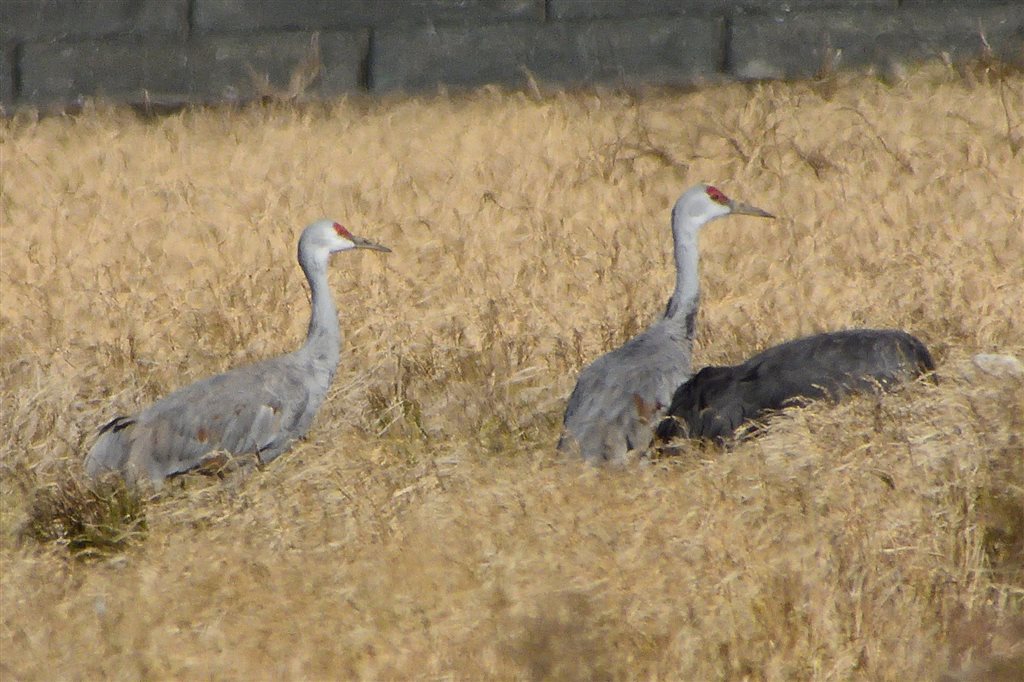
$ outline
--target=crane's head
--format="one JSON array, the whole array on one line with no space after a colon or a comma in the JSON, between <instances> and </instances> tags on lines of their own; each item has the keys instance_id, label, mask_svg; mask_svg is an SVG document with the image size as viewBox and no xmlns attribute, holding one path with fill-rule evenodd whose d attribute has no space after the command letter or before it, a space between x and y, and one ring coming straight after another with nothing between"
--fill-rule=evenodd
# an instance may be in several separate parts
<instances>
[{"instance_id":1,"label":"crane's head","mask_svg":"<svg viewBox=\"0 0 1024 682\"><path fill-rule=\"evenodd\" d=\"M731 199L714 186L706 184L699 184L689 189L678 199L673 210L674 222L680 220L695 230L712 220L732 214L739 214L770 218L776 217L757 207Z\"/></svg>"},{"instance_id":2,"label":"crane's head","mask_svg":"<svg viewBox=\"0 0 1024 682\"><path fill-rule=\"evenodd\" d=\"M325 256L331 253L353 249L367 249L385 252L390 252L389 248L364 238L354 235L338 222L327 219L322 219L309 225L303 232L299 242L299 252L322 252Z\"/></svg>"}]
</instances>

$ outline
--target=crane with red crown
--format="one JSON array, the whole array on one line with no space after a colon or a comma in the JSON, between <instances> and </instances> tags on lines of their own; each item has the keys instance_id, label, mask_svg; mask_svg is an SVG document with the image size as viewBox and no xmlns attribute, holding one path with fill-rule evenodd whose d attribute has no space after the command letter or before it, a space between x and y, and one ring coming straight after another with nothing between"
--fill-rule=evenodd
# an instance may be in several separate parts
<instances>
[{"instance_id":1,"label":"crane with red crown","mask_svg":"<svg viewBox=\"0 0 1024 682\"><path fill-rule=\"evenodd\" d=\"M622 461L628 451L646 447L650 442L654 427L678 386L691 376L691 355L700 296L697 237L700 229L710 221L733 214L775 218L762 209L729 198L717 188L701 183L684 192L673 206L671 223L675 250L676 278L675 288L662 317L623 345L599 357L582 370L565 409L562 435L557 448L563 452L574 452L591 462Z\"/></svg>"}]
</instances>

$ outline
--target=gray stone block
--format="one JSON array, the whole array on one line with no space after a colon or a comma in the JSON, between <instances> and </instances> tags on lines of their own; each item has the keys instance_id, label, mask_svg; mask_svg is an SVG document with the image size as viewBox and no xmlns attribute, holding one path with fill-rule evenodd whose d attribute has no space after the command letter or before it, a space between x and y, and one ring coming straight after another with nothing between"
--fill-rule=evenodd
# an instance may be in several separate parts
<instances>
[{"instance_id":1,"label":"gray stone block","mask_svg":"<svg viewBox=\"0 0 1024 682\"><path fill-rule=\"evenodd\" d=\"M189 0L0 0L0 38L24 41L37 41L49 38L87 38L107 36L153 34L171 34L184 35L187 30Z\"/></svg>"},{"instance_id":2,"label":"gray stone block","mask_svg":"<svg viewBox=\"0 0 1024 682\"><path fill-rule=\"evenodd\" d=\"M245 101L267 93L258 85L265 77L275 92L286 92L292 73L310 56L310 35L295 32L241 36L209 36L184 43L170 40L114 40L26 44L20 58L21 88L19 101L43 106L75 102L84 97L101 97L120 102L166 104L190 102ZM358 86L368 41L365 31L320 33L319 40L323 71L308 92L312 94L333 95Z\"/></svg>"},{"instance_id":3,"label":"gray stone block","mask_svg":"<svg viewBox=\"0 0 1024 682\"><path fill-rule=\"evenodd\" d=\"M314 90L317 94L329 97L365 88L367 84L364 78L369 49L369 33L365 30L322 32L320 38L321 57L323 64L323 70Z\"/></svg>"},{"instance_id":4,"label":"gray stone block","mask_svg":"<svg viewBox=\"0 0 1024 682\"><path fill-rule=\"evenodd\" d=\"M923 6L934 8L939 7L943 12L949 7L959 10L965 7L976 8L988 5L1016 6L1018 3L1013 0L900 0L900 8L917 8Z\"/></svg>"},{"instance_id":5,"label":"gray stone block","mask_svg":"<svg viewBox=\"0 0 1024 682\"><path fill-rule=\"evenodd\" d=\"M300 2L293 0L194 0L193 25L196 30L210 32L273 29L302 29L307 30L378 26L388 24L428 24L493 22L510 19L544 19L544 0L307 0Z\"/></svg>"},{"instance_id":6,"label":"gray stone block","mask_svg":"<svg viewBox=\"0 0 1024 682\"><path fill-rule=\"evenodd\" d=\"M190 86L188 56L183 44L164 40L102 41L30 43L23 46L18 66L21 77L20 102L45 106L75 102L84 96L108 97L116 101L172 101L188 91Z\"/></svg>"},{"instance_id":7,"label":"gray stone block","mask_svg":"<svg viewBox=\"0 0 1024 682\"><path fill-rule=\"evenodd\" d=\"M521 85L527 71L543 81L570 84L598 82L613 83L691 84L713 75L720 65L723 25L719 19L681 20L634 20L538 24L512 23L479 27L451 27L431 29L385 29L377 32L369 72L373 90L418 90L442 84L465 87L487 84Z\"/></svg>"},{"instance_id":8,"label":"gray stone block","mask_svg":"<svg viewBox=\"0 0 1024 682\"><path fill-rule=\"evenodd\" d=\"M1021 50L1024 43L1024 6L993 6L986 3L965 8L959 5L950 5L937 13L934 8L924 5L895 12L815 12L789 17L742 17L732 21L729 62L732 74L744 79L812 77L826 61L828 52L840 50L839 68L874 64L887 66L894 61L909 62L938 57L943 51L956 60L977 56L980 50L979 26L983 28L989 41L999 56L1008 57Z\"/></svg>"},{"instance_id":9,"label":"gray stone block","mask_svg":"<svg viewBox=\"0 0 1024 682\"><path fill-rule=\"evenodd\" d=\"M795 13L807 10L831 8L897 7L899 0L548 0L548 17L553 20L608 18L632 18L654 16L720 16L752 13L757 14Z\"/></svg>"},{"instance_id":10,"label":"gray stone block","mask_svg":"<svg viewBox=\"0 0 1024 682\"><path fill-rule=\"evenodd\" d=\"M4 45L0 52L0 105L6 113L9 111L14 101L14 84L13 80L14 76L13 65L13 45Z\"/></svg>"},{"instance_id":11,"label":"gray stone block","mask_svg":"<svg viewBox=\"0 0 1024 682\"><path fill-rule=\"evenodd\" d=\"M210 36L195 40L190 53L193 76L192 98L207 101L244 101L267 94L256 85L266 77L274 93L287 94L292 75L311 55L311 35L302 33L275 33L254 35ZM289 93L333 96L359 87L368 46L368 34L361 30L323 32L319 34L319 51L322 68L316 79L304 93Z\"/></svg>"}]
</instances>

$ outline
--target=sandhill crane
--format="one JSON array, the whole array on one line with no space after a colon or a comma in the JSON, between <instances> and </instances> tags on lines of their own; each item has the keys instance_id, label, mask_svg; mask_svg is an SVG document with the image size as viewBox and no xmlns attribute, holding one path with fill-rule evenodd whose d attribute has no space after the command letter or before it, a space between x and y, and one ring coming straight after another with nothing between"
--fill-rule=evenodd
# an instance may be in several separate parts
<instances>
[{"instance_id":1,"label":"sandhill crane","mask_svg":"<svg viewBox=\"0 0 1024 682\"><path fill-rule=\"evenodd\" d=\"M899 330L854 329L814 335L790 341L770 348L735 366L710 366L704 368L676 390L667 414L657 427L655 437L659 442L685 436L721 442L745 422L762 418L768 413L807 400L827 398L836 401L851 393L890 387L934 369L934 363L926 346L914 336Z\"/></svg>"},{"instance_id":2,"label":"sandhill crane","mask_svg":"<svg viewBox=\"0 0 1024 682\"><path fill-rule=\"evenodd\" d=\"M691 352L700 297L697 240L699 230L708 222L733 213L770 218L775 217L761 209L732 200L714 186L699 184L684 192L672 208L672 223L676 269L676 285L663 317L620 347L601 356L582 370L565 409L563 432L557 447L562 452L577 452L591 462L621 461L629 450L648 445L657 417L668 403L674 390L691 375Z\"/></svg>"},{"instance_id":3,"label":"sandhill crane","mask_svg":"<svg viewBox=\"0 0 1024 682\"><path fill-rule=\"evenodd\" d=\"M296 351L201 380L178 390L131 417L117 417L103 426L85 461L86 475L96 476L108 471L118 471L131 481L147 478L159 487L166 477L196 468L214 451L225 451L233 455L253 454L264 464L282 454L294 439L304 436L327 393L339 361L341 341L337 312L328 283L327 270L330 254L355 248L389 252L388 248L349 233L340 223L321 219L305 228L298 242L298 261L310 285L312 310L305 343Z\"/></svg>"}]
</instances>

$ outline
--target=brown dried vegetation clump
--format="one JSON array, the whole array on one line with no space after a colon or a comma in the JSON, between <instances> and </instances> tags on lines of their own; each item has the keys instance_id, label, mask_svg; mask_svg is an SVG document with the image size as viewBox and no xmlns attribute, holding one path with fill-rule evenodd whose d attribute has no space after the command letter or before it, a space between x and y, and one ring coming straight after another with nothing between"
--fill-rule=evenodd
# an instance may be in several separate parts
<instances>
[{"instance_id":1,"label":"brown dried vegetation clump","mask_svg":"<svg viewBox=\"0 0 1024 682\"><path fill-rule=\"evenodd\" d=\"M957 71L937 66L914 71L892 86L866 76L829 75L826 84L725 85L698 92L512 94L486 89L467 95L188 111L157 119L99 107L71 117L2 121L2 264L0 279L0 671L3 678L432 679L1021 679L1024 652L1024 382L975 370L968 359L977 352L1024 354L1024 77L1017 71ZM942 379L885 395L793 410L774 420L766 436L727 449L689 447L677 458L610 471L558 459L553 451L565 399L582 364L636 332L662 310L673 278L667 210L682 189L704 179L780 215L772 224L738 217L712 224L702 235L703 302L695 364L733 362L798 334L853 326L904 327L930 344ZM388 257L336 256L331 275L347 339L336 384L307 441L249 477L183 477L119 515L110 497L79 482L81 459L100 424L202 376L294 348L305 331L308 299L293 255L299 229L324 215L395 249ZM85 530L104 525L121 544L89 544L89 562L64 549Z\"/></svg>"},{"instance_id":2,"label":"brown dried vegetation clump","mask_svg":"<svg viewBox=\"0 0 1024 682\"><path fill-rule=\"evenodd\" d=\"M66 472L55 480L34 490L28 517L21 531L22 538L43 542L53 542L66 546L72 554L82 557L100 556L121 551L145 536L145 499L142 491L130 487L121 479L111 474L99 482L83 481L81 477Z\"/></svg>"}]
</instances>

